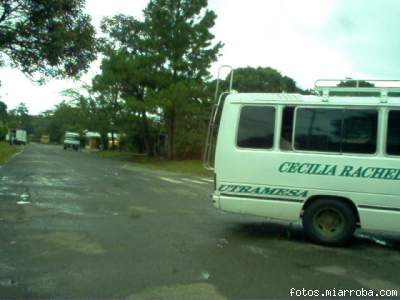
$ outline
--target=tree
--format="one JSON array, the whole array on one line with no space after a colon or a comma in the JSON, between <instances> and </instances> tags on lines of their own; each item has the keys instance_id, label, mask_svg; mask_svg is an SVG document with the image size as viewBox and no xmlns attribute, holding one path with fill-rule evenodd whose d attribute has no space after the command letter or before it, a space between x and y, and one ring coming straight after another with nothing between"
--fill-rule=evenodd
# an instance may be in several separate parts
<instances>
[{"instance_id":1,"label":"tree","mask_svg":"<svg viewBox=\"0 0 400 300\"><path fill-rule=\"evenodd\" d=\"M282 76L280 72L272 68L268 67L259 67L255 68L251 67L246 67L242 68L234 69L233 88L240 92L259 92L278 93L285 92L289 93L300 92L302 91L296 86L296 82L291 78L286 76ZM224 84L225 89L227 87L230 74L229 73Z\"/></svg>"},{"instance_id":2,"label":"tree","mask_svg":"<svg viewBox=\"0 0 400 300\"><path fill-rule=\"evenodd\" d=\"M72 89L68 89L61 92L61 96L65 99L52 110L48 110L38 115L32 117L33 130L32 132L37 140L39 140L41 135L50 135L51 142L62 142L62 140L66 131L70 131L77 132L82 134L86 129L90 131L100 131L102 128L98 121L100 114L92 95L85 96L78 90Z\"/></svg>"},{"instance_id":3,"label":"tree","mask_svg":"<svg viewBox=\"0 0 400 300\"><path fill-rule=\"evenodd\" d=\"M349 80L342 81L336 86L341 87L375 87L375 85L374 84L367 81L361 80L357 80L347 79ZM353 91L344 91L346 92L338 91L332 91L331 90L330 95L347 96L357 97L358 96L365 96L365 93L361 92Z\"/></svg>"},{"instance_id":4,"label":"tree","mask_svg":"<svg viewBox=\"0 0 400 300\"><path fill-rule=\"evenodd\" d=\"M107 130L104 135L111 133L112 145L114 145L114 134L118 132L124 122L128 121L129 117L126 116L126 111L128 107L128 103L132 96L138 96L133 92L139 89L136 77L131 74L132 73L131 58L127 55L119 51L109 48L104 52L105 56L101 64L101 74L95 76L92 81L92 91L97 92L96 97L96 102L101 109L103 116L107 121ZM146 147L146 152L151 155L150 147ZM146 145L148 145L148 136L145 134Z\"/></svg>"},{"instance_id":5,"label":"tree","mask_svg":"<svg viewBox=\"0 0 400 300\"><path fill-rule=\"evenodd\" d=\"M7 117L7 106L4 102L0 101L0 125L1 123L5 124Z\"/></svg>"},{"instance_id":6,"label":"tree","mask_svg":"<svg viewBox=\"0 0 400 300\"><path fill-rule=\"evenodd\" d=\"M27 117L25 116L29 115L29 110L26 104L22 102L15 108L15 111L16 115L22 118Z\"/></svg>"},{"instance_id":7,"label":"tree","mask_svg":"<svg viewBox=\"0 0 400 300\"><path fill-rule=\"evenodd\" d=\"M183 100L178 100L177 90L187 90L196 91L209 75L208 70L212 62L216 60L223 45L220 41L212 45L213 36L210 30L215 25L216 14L207 8L207 0L152 0L144 11L144 18L143 29L145 33L144 44L157 69L166 75L166 80L159 84L159 90L163 91L163 100L159 102L163 112L168 134L168 157L172 160L175 156L176 146L177 122L188 118L184 112L186 106L190 107L193 102L200 98L193 94Z\"/></svg>"},{"instance_id":8,"label":"tree","mask_svg":"<svg viewBox=\"0 0 400 300\"><path fill-rule=\"evenodd\" d=\"M107 38L102 43L104 46L102 50L104 57L101 66L101 74L95 77L93 81L93 90L101 93L110 102L110 106L116 107L116 102L120 103L121 98L125 103L125 107L128 111L129 115L128 119L133 120L137 123L135 129L142 128L137 131L143 140L146 152L149 156L153 156L154 143L151 134L150 121L146 113L152 111L152 107L145 100L145 94L147 90L156 88L156 82L163 82L161 70L155 70L156 66L148 54L148 50L143 46L144 42L144 37L143 24L129 16L119 15L109 19L105 18L102 22L102 31L107 34Z\"/></svg>"},{"instance_id":9,"label":"tree","mask_svg":"<svg viewBox=\"0 0 400 300\"><path fill-rule=\"evenodd\" d=\"M0 66L7 62L12 66L19 68L22 72L31 77L40 74L46 77L76 77L88 69L89 65L95 58L96 47L95 30L91 24L90 16L83 13L85 0L0 0Z\"/></svg>"},{"instance_id":10,"label":"tree","mask_svg":"<svg viewBox=\"0 0 400 300\"><path fill-rule=\"evenodd\" d=\"M19 128L24 129L30 132L32 128L31 120L31 116L29 114L29 110L25 103L21 102L17 107L9 111L9 122L8 120L9 127L14 128Z\"/></svg>"},{"instance_id":11,"label":"tree","mask_svg":"<svg viewBox=\"0 0 400 300\"><path fill-rule=\"evenodd\" d=\"M48 133L50 134L51 140L57 142L61 142L64 135L66 131L69 131L82 133L85 128L85 125L82 120L79 108L64 101L55 107L54 111L50 116L50 121L48 124Z\"/></svg>"},{"instance_id":12,"label":"tree","mask_svg":"<svg viewBox=\"0 0 400 300\"><path fill-rule=\"evenodd\" d=\"M341 87L375 87L375 85L374 84L367 81L362 80L356 81L358 80L353 80L349 79L351 80L342 81L336 86Z\"/></svg>"},{"instance_id":13,"label":"tree","mask_svg":"<svg viewBox=\"0 0 400 300\"><path fill-rule=\"evenodd\" d=\"M144 12L144 22L143 27L146 34L145 45L149 48L154 60L158 64L159 68L164 70L171 75L173 80L180 79L192 79L201 80L205 78L209 75L208 70L212 62L216 60L219 52L223 45L221 42L212 45L213 36L210 30L215 24L216 14L207 8L207 0L151 0Z\"/></svg>"},{"instance_id":14,"label":"tree","mask_svg":"<svg viewBox=\"0 0 400 300\"><path fill-rule=\"evenodd\" d=\"M67 107L59 107L55 110L54 119L58 119L62 118L65 125L64 128L71 127L72 123L76 131L82 132L86 130L99 132L102 137L102 143L105 150L108 146L108 133L112 133L112 140L114 137L113 133L122 132L122 123L130 123L132 118L127 114L125 103L111 92L98 81L100 79L97 75L93 80L99 90L95 90L93 86L83 85L87 95L83 95L80 90L70 89L65 90L60 94L65 98L64 103ZM73 109L75 117L67 117L62 113L69 112Z\"/></svg>"},{"instance_id":15,"label":"tree","mask_svg":"<svg viewBox=\"0 0 400 300\"><path fill-rule=\"evenodd\" d=\"M207 0L151 0L144 12L144 20L140 21L128 16L119 15L102 21L102 30L108 34L108 46L104 52L110 58L111 68L107 68L105 62L102 75L106 82L111 83L115 80L121 83L122 92L121 97L126 100L133 113L140 115L143 124L144 136L148 149L152 149L148 116L149 112L155 112L160 109L168 134L168 142L169 158L173 159L175 155L177 124L182 120L191 121L187 114L199 100L201 93L193 96L193 91L202 91L200 87L209 74L208 69L211 63L215 61L222 46L220 42L212 44L213 36L209 30L214 26L216 17L215 13L207 9ZM188 136L188 131L180 130L181 135Z\"/></svg>"},{"instance_id":16,"label":"tree","mask_svg":"<svg viewBox=\"0 0 400 300\"><path fill-rule=\"evenodd\" d=\"M173 157L178 159L185 158L200 158L206 132L210 109L207 92L202 83L196 86L190 81L186 82L182 80L158 92L153 91L147 96L162 109L160 116L161 120L169 134L168 128L174 127L174 135L173 144L174 148ZM174 116L169 115L173 112Z\"/></svg>"},{"instance_id":17,"label":"tree","mask_svg":"<svg viewBox=\"0 0 400 300\"><path fill-rule=\"evenodd\" d=\"M7 106L4 102L0 101L0 140L3 140L7 132L7 128L8 129L6 125L7 117Z\"/></svg>"}]
</instances>

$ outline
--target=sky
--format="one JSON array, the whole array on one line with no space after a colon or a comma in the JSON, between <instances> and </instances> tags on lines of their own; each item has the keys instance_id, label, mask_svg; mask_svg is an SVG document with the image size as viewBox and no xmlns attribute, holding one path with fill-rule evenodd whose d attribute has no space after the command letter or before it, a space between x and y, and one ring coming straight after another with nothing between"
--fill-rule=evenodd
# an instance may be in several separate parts
<instances>
[{"instance_id":1,"label":"sky","mask_svg":"<svg viewBox=\"0 0 400 300\"><path fill-rule=\"evenodd\" d=\"M209 8L215 11L218 17L212 30L216 41L222 41L224 45L219 58L212 66L210 70L215 77L219 66L226 64L236 67L273 67L284 75L292 77L301 88L312 88L316 79L338 79L348 77L363 79L400 79L400 41L399 37L400 21L400 1L395 0L222 0L209 0ZM0 69L0 100L6 103L9 108L13 108L21 102L25 102L33 115L52 108L63 99L59 93L66 88L79 88L85 83L90 83L93 76L99 72L100 61L95 61L87 74L83 75L79 81L65 80L50 80L44 85L40 86L26 78L20 71L7 68ZM99 25L102 18L120 13L140 18L149 0L116 0L110 1L86 0L86 12L92 16L93 23L100 32Z\"/></svg>"}]
</instances>

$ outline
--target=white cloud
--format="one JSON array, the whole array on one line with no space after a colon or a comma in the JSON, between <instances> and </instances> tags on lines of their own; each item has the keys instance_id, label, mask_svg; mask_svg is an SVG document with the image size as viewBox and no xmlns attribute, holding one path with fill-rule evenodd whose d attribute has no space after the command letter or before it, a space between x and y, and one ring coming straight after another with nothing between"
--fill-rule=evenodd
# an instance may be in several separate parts
<instances>
[{"instance_id":1,"label":"white cloud","mask_svg":"<svg viewBox=\"0 0 400 300\"><path fill-rule=\"evenodd\" d=\"M400 78L400 60L398 59L400 51L400 41L398 33L400 26L400 2L397 0L355 0L349 1L341 0L334 11L324 34L328 46L337 49L348 57L351 69L355 74L360 73L369 78L378 79L393 79Z\"/></svg>"},{"instance_id":2,"label":"white cloud","mask_svg":"<svg viewBox=\"0 0 400 300\"><path fill-rule=\"evenodd\" d=\"M219 61L220 64L230 64L235 67L252 66L270 66L293 78L303 87L312 87L315 80L322 77L342 77L349 72L349 64L337 50L329 47L318 39L325 27L335 6L335 1L319 1L315 0L301 1L284 0L280 1L251 0L247 1L235 1L225 7L221 4L227 1L211 1L210 5L218 14L218 19L214 31L217 37L225 43L222 56ZM213 74L216 74L217 65L213 66ZM342 65L342 71L338 70L337 65Z\"/></svg>"}]
</instances>

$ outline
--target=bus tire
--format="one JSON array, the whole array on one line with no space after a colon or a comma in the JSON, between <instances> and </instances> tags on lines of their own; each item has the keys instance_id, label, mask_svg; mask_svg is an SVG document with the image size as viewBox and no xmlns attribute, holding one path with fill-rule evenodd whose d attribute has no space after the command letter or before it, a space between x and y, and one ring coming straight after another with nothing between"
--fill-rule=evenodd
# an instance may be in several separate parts
<instances>
[{"instance_id":1,"label":"bus tire","mask_svg":"<svg viewBox=\"0 0 400 300\"><path fill-rule=\"evenodd\" d=\"M345 202L335 199L331 199L320 199L310 204L305 210L303 216L303 229L308 239L315 243L330 246L338 246L343 245L349 242L353 236L356 226L356 218L351 208Z\"/></svg>"}]
</instances>

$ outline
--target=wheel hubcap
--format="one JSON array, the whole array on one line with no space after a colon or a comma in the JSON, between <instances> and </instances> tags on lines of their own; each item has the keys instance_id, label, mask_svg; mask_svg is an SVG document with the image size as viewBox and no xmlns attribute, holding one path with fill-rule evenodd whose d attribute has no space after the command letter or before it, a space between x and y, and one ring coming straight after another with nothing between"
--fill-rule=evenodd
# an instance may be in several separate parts
<instances>
[{"instance_id":1,"label":"wheel hubcap","mask_svg":"<svg viewBox=\"0 0 400 300\"><path fill-rule=\"evenodd\" d=\"M341 212L333 208L323 208L315 214L313 221L314 227L322 236L327 237L331 237L335 236L339 234L343 231L344 225L344 217Z\"/></svg>"}]
</instances>

